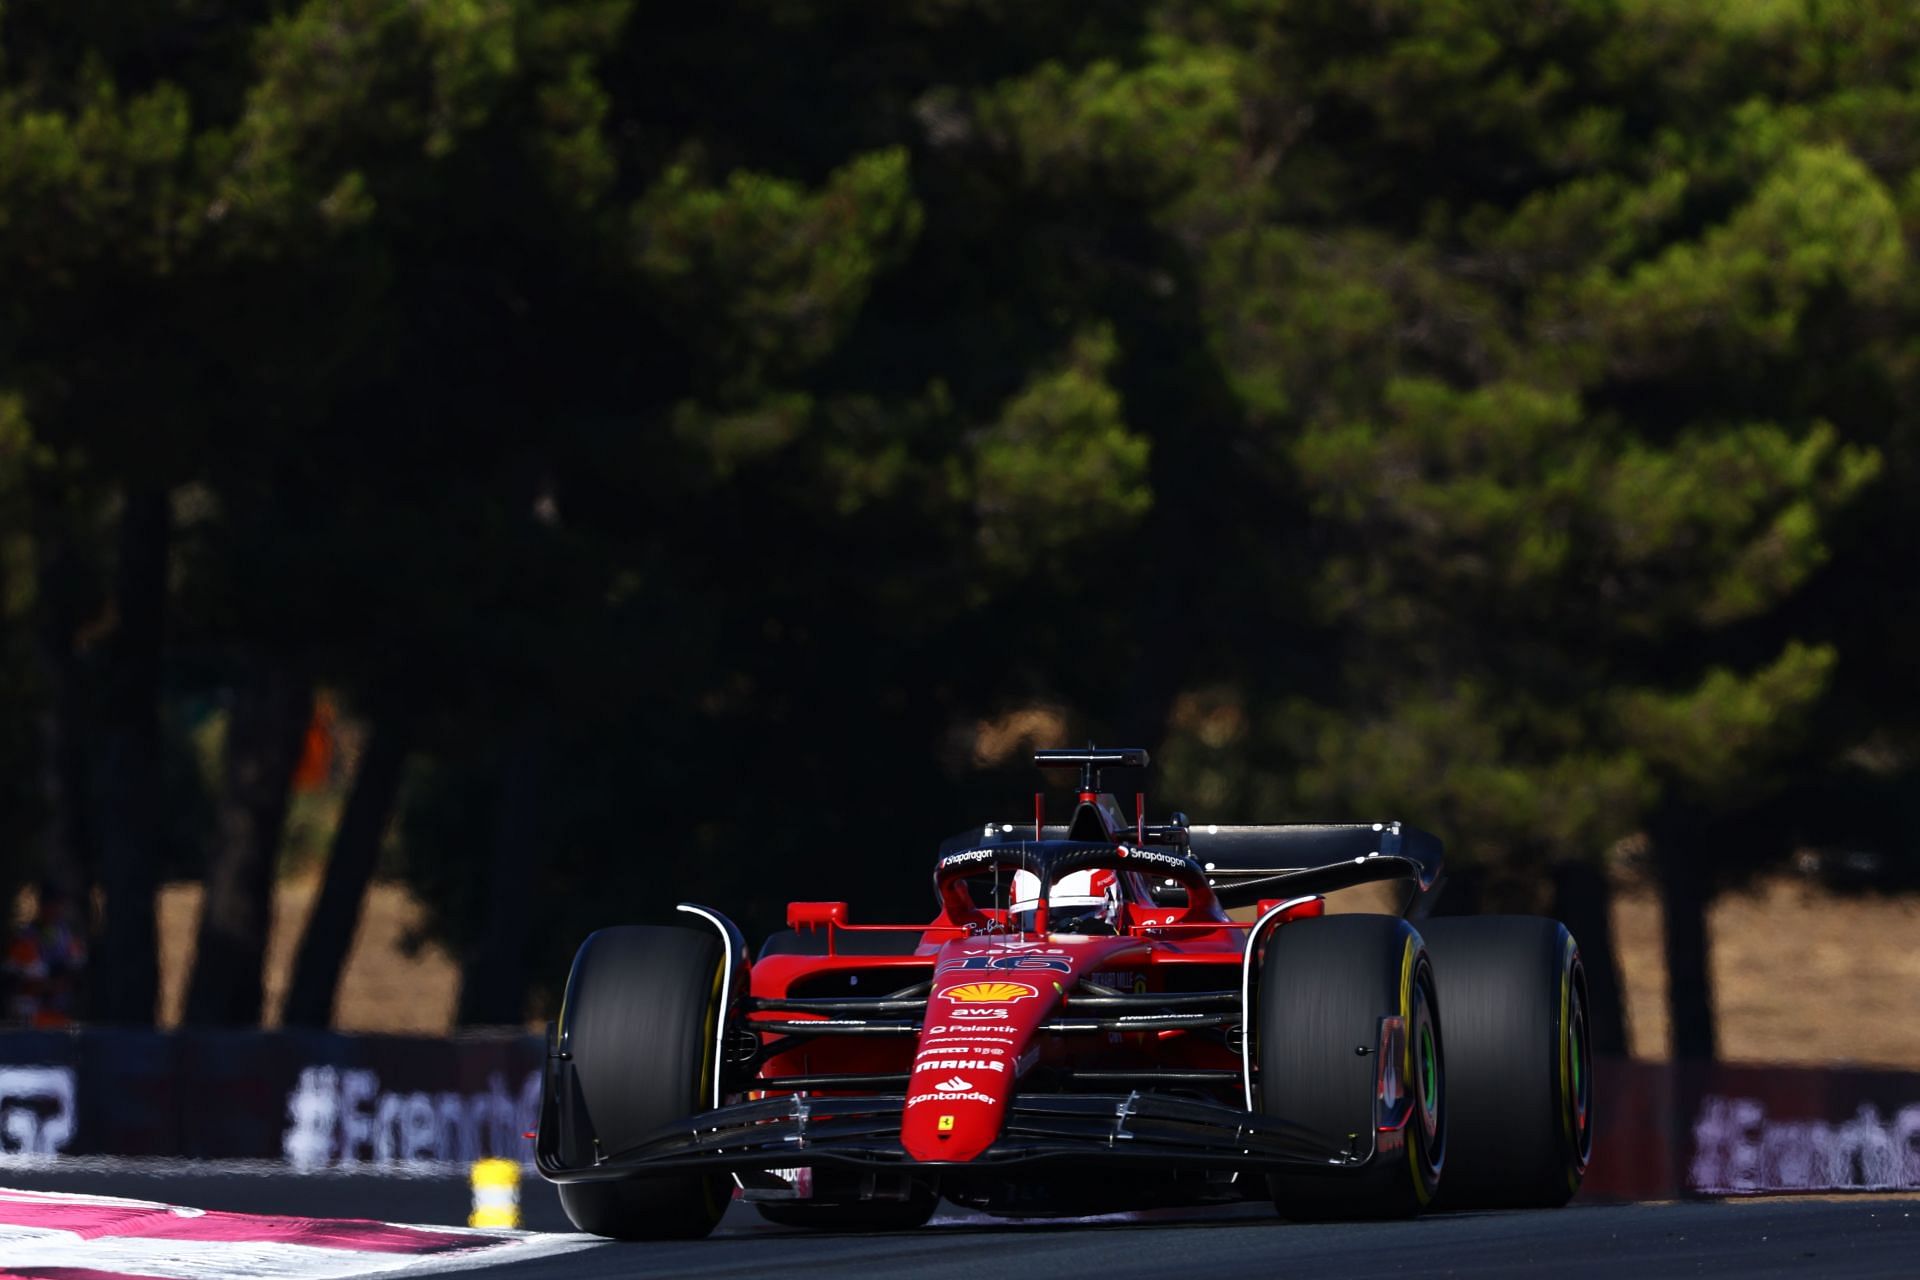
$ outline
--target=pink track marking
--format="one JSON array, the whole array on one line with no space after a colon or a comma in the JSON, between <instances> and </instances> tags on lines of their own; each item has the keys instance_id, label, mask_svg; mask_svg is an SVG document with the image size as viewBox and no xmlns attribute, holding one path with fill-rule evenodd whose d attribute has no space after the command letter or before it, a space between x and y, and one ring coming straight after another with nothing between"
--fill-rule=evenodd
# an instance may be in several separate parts
<instances>
[{"instance_id":1,"label":"pink track marking","mask_svg":"<svg viewBox=\"0 0 1920 1280\"><path fill-rule=\"evenodd\" d=\"M135 1274L78 1267L55 1266L21 1268L10 1270L0 1270L0 1280L167 1280L150 1274Z\"/></svg>"},{"instance_id":2,"label":"pink track marking","mask_svg":"<svg viewBox=\"0 0 1920 1280\"><path fill-rule=\"evenodd\" d=\"M266 1216L212 1211L183 1213L166 1206L130 1202L106 1203L40 1197L0 1192L0 1224L73 1233L83 1239L120 1238L294 1244L377 1253L424 1254L459 1251L501 1244L513 1237L407 1227L366 1220L334 1220Z\"/></svg>"}]
</instances>

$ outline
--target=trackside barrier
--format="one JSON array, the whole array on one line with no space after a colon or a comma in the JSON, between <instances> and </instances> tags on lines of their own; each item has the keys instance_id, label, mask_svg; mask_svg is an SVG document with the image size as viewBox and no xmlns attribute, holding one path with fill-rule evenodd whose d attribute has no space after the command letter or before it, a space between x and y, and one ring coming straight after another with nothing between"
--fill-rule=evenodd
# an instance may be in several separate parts
<instances>
[{"instance_id":1,"label":"trackside barrier","mask_svg":"<svg viewBox=\"0 0 1920 1280\"><path fill-rule=\"evenodd\" d=\"M1869 1070L1650 1063L1615 1059L1596 1063L1596 1153L1582 1195L1595 1199L1644 1199L1676 1196L1808 1192L1920 1190L1920 1073Z\"/></svg>"},{"instance_id":2,"label":"trackside barrier","mask_svg":"<svg viewBox=\"0 0 1920 1280\"><path fill-rule=\"evenodd\" d=\"M471 1163L492 1156L530 1164L532 1144L521 1136L537 1123L544 1040L531 1034L477 1035L440 1039L303 1032L189 1031L171 1033L87 1028L73 1032L0 1032L0 1154L270 1159L292 1170L440 1170L464 1177Z\"/></svg>"},{"instance_id":3,"label":"trackside barrier","mask_svg":"<svg viewBox=\"0 0 1920 1280\"><path fill-rule=\"evenodd\" d=\"M435 1172L473 1178L476 1212L482 1207L479 1162L501 1160L528 1167L532 1148L522 1135L537 1123L543 1040L527 1034L478 1035L439 1039L300 1032L84 1030L0 1033L0 1159L115 1156L266 1160L295 1173L327 1171ZM1582 1195L1593 1200L1808 1191L1920 1190L1920 1072L1666 1064L1605 1058L1596 1064L1596 1155ZM488 1208L500 1208L512 1184L488 1183Z\"/></svg>"}]
</instances>

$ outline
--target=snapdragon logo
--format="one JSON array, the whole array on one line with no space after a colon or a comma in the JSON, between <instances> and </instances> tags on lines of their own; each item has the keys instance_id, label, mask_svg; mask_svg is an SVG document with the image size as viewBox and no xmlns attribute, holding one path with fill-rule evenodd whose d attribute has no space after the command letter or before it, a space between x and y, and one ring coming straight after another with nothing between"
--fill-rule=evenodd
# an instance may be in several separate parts
<instances>
[{"instance_id":1,"label":"snapdragon logo","mask_svg":"<svg viewBox=\"0 0 1920 1280\"><path fill-rule=\"evenodd\" d=\"M1142 861L1167 868L1197 872L1199 868L1191 859L1144 849L1129 849L1123 846L1119 850L1120 856L1132 862Z\"/></svg>"},{"instance_id":2,"label":"snapdragon logo","mask_svg":"<svg viewBox=\"0 0 1920 1280\"><path fill-rule=\"evenodd\" d=\"M51 1066L0 1066L0 1153L51 1156L63 1151L73 1138L76 1112L76 1078L72 1068Z\"/></svg>"},{"instance_id":3,"label":"snapdragon logo","mask_svg":"<svg viewBox=\"0 0 1920 1280\"><path fill-rule=\"evenodd\" d=\"M487 1155L527 1161L531 1146L520 1136L537 1124L541 1085L539 1071L530 1072L516 1093L509 1093L503 1073L491 1073L486 1092L470 1093L383 1090L376 1071L359 1068L306 1067L286 1102L289 1126L283 1134L283 1157L301 1171L331 1166L468 1164Z\"/></svg>"},{"instance_id":4,"label":"snapdragon logo","mask_svg":"<svg viewBox=\"0 0 1920 1280\"><path fill-rule=\"evenodd\" d=\"M1769 1117L1759 1099L1707 1096L1694 1124L1694 1152L1687 1179L1693 1191L1711 1193L1805 1190L1920 1190L1920 1103L1905 1106L1887 1120L1873 1104L1861 1104L1851 1120L1836 1122Z\"/></svg>"}]
</instances>

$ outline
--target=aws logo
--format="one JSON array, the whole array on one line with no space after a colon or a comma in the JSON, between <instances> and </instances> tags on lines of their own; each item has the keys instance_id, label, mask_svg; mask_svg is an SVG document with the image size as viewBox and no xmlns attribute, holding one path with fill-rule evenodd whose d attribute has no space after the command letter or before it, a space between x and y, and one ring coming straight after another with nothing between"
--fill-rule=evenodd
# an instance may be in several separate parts
<instances>
[{"instance_id":1,"label":"aws logo","mask_svg":"<svg viewBox=\"0 0 1920 1280\"><path fill-rule=\"evenodd\" d=\"M941 973L953 971L984 972L989 971L1043 971L1070 973L1073 966L1068 960L1036 955L1014 955L1010 956L979 956L949 959L940 963L937 971Z\"/></svg>"}]
</instances>

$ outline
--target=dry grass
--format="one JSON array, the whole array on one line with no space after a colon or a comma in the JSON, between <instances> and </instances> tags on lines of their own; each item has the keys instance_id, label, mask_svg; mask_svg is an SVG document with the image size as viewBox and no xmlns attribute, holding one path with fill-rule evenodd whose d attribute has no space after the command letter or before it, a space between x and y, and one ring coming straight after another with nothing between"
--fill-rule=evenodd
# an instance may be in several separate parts
<instances>
[{"instance_id":1,"label":"dry grass","mask_svg":"<svg viewBox=\"0 0 1920 1280\"><path fill-rule=\"evenodd\" d=\"M1920 1018L1914 1017L1920 966L1920 897L1868 899L1834 896L1793 877L1765 880L1753 892L1725 895L1712 909L1713 961L1723 1055L1728 1061L1828 1065L1848 1063L1920 1070ZM458 969L443 952L430 946L409 957L400 942L421 916L419 905L401 885L375 885L347 964L339 1009L342 1030L440 1035L451 1028L458 990ZM1667 1030L1665 977L1660 958L1660 912L1657 898L1645 887L1627 885L1617 893L1613 909L1635 1056L1664 1058ZM163 1013L167 1026L178 1022L200 894L197 884L167 885L161 899ZM276 1024L296 940L311 907L315 884L306 879L285 882L278 891L267 978L270 1025ZM1345 909L1391 909L1360 894L1346 892L1335 905Z\"/></svg>"},{"instance_id":2,"label":"dry grass","mask_svg":"<svg viewBox=\"0 0 1920 1280\"><path fill-rule=\"evenodd\" d=\"M422 908L403 885L373 885L342 976L338 1007L340 1029L353 1032L438 1035L451 1030L458 996L459 974L454 961L436 946L426 946L410 957L403 949L403 938L420 922ZM162 888L159 905L161 1012L163 1026L177 1025L183 1009L202 892L198 883L175 883ZM277 887L266 974L267 1025L277 1027L296 949L317 892L317 876L284 881Z\"/></svg>"},{"instance_id":3,"label":"dry grass","mask_svg":"<svg viewBox=\"0 0 1920 1280\"><path fill-rule=\"evenodd\" d=\"M1722 1057L1728 1061L1818 1065L1851 1064L1920 1069L1920 1018L1916 1018L1915 992L1920 989L1920 897L1859 898L1834 895L1797 878L1781 876L1761 881L1752 892L1724 894L1711 909L1712 967ZM1637 1057L1660 1058L1666 1056L1667 1018L1666 979L1660 951L1661 912L1657 897L1645 888L1627 888L1614 897L1613 919L1627 993L1632 1050Z\"/></svg>"}]
</instances>

